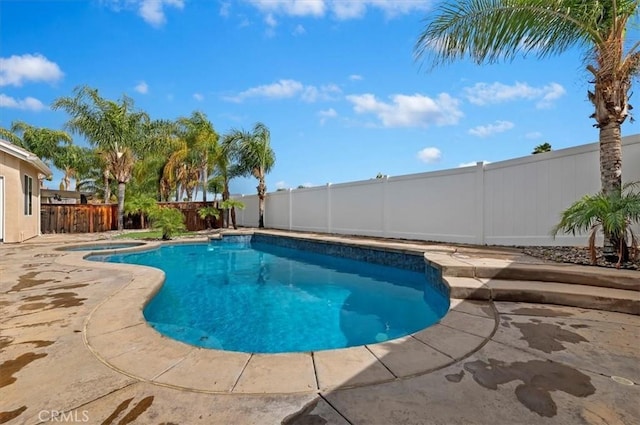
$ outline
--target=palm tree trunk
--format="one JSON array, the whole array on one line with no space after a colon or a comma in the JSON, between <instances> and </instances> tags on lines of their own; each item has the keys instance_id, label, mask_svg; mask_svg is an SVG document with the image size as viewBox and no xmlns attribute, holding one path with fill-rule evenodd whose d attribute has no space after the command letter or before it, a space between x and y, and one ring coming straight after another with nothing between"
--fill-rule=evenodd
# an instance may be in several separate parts
<instances>
[{"instance_id":1,"label":"palm tree trunk","mask_svg":"<svg viewBox=\"0 0 640 425\"><path fill-rule=\"evenodd\" d=\"M222 196L222 200L223 202L229 199L230 195L228 183L228 179L225 179L223 187ZM228 226L229 220L229 210L228 208L224 208L223 212L222 227Z\"/></svg>"},{"instance_id":2,"label":"palm tree trunk","mask_svg":"<svg viewBox=\"0 0 640 425\"><path fill-rule=\"evenodd\" d=\"M600 128L600 162L601 184L603 192L607 195L621 190L622 178L622 144L620 124L613 120Z\"/></svg>"},{"instance_id":3,"label":"palm tree trunk","mask_svg":"<svg viewBox=\"0 0 640 425\"><path fill-rule=\"evenodd\" d=\"M264 220L265 202L265 198L266 186L263 178L260 178L258 187L257 187L259 199L259 228L264 228Z\"/></svg>"},{"instance_id":4,"label":"palm tree trunk","mask_svg":"<svg viewBox=\"0 0 640 425\"><path fill-rule=\"evenodd\" d=\"M603 193L607 195L621 191L622 179L622 148L620 124L613 119L606 124L600 127L600 163L601 185ZM604 233L603 255L607 260L612 261L617 258L620 242L619 238L612 238L610 234Z\"/></svg>"},{"instance_id":5,"label":"palm tree trunk","mask_svg":"<svg viewBox=\"0 0 640 425\"><path fill-rule=\"evenodd\" d=\"M103 172L104 193L104 204L110 203L111 194L110 190L109 177L109 170L105 168Z\"/></svg>"},{"instance_id":6,"label":"palm tree trunk","mask_svg":"<svg viewBox=\"0 0 640 425\"><path fill-rule=\"evenodd\" d=\"M126 184L123 182L119 182L118 185L118 230L123 230L124 226L124 208L125 192Z\"/></svg>"},{"instance_id":7,"label":"palm tree trunk","mask_svg":"<svg viewBox=\"0 0 640 425\"><path fill-rule=\"evenodd\" d=\"M207 201L207 177L208 179L207 172L207 166L205 165L202 170L202 180L203 198L203 202L206 203Z\"/></svg>"}]
</instances>

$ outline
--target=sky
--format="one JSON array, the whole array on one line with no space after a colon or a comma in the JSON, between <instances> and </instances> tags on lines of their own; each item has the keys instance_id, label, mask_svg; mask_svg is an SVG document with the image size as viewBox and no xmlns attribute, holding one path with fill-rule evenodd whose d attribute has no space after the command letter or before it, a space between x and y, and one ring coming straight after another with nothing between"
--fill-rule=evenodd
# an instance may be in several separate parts
<instances>
[{"instance_id":1,"label":"sky","mask_svg":"<svg viewBox=\"0 0 640 425\"><path fill-rule=\"evenodd\" d=\"M15 119L37 126L63 130L68 117L63 111L52 111L48 106L58 97L71 96L74 88L83 84L98 89L101 96L117 101L124 93L134 99L136 107L149 113L153 119L175 119L199 110L206 114L220 135L235 129L251 129L256 122L263 122L270 130L277 163L266 177L268 190L372 179L379 173L395 176L454 168L482 161L493 162L529 155L536 145L549 142L554 150L598 141L587 91L590 87L583 51L575 50L542 61L532 56L497 65L477 65L465 60L436 68L415 58L414 45L435 2L431 0L77 0L1 0L0 5L0 126L8 128ZM255 194L255 180L239 178L231 183L232 193ZM622 135L638 134L637 124L625 122ZM62 175L58 170L48 186L57 189ZM87 144L80 136L74 134L74 143ZM638 39L635 29L627 37L633 41Z\"/></svg>"}]
</instances>

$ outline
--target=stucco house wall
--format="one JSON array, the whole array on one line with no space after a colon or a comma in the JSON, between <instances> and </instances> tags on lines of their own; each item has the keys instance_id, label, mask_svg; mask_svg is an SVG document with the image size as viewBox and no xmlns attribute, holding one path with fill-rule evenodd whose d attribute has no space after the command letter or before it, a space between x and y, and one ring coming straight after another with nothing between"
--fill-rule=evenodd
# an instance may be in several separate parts
<instances>
[{"instance_id":1,"label":"stucco house wall","mask_svg":"<svg viewBox=\"0 0 640 425\"><path fill-rule=\"evenodd\" d=\"M7 243L16 243L32 238L40 234L40 179L51 176L51 170L35 155L4 140L0 139L0 241ZM31 182L31 196L27 196L29 188L25 181L25 176L29 177ZM31 207L29 212L28 201L30 197Z\"/></svg>"}]
</instances>

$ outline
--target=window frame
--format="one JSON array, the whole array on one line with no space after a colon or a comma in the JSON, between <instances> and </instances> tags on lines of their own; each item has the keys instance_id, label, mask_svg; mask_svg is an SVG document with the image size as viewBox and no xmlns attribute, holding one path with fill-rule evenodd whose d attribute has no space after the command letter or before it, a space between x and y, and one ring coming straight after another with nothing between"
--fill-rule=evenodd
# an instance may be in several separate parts
<instances>
[{"instance_id":1,"label":"window frame","mask_svg":"<svg viewBox=\"0 0 640 425\"><path fill-rule=\"evenodd\" d=\"M33 177L29 176L28 174L24 174L24 216L33 216Z\"/></svg>"}]
</instances>

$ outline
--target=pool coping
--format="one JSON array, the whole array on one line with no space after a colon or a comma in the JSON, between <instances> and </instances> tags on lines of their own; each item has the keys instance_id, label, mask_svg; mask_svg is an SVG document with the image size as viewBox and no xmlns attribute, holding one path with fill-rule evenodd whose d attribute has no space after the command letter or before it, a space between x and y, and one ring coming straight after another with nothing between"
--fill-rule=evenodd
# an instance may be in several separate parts
<instances>
[{"instance_id":1,"label":"pool coping","mask_svg":"<svg viewBox=\"0 0 640 425\"><path fill-rule=\"evenodd\" d=\"M116 252L133 252L158 248L166 242L148 242L143 245L114 250L86 251L67 251L55 260L61 264L111 270L127 271L132 279L118 288L91 312L84 324L83 335L85 345L102 363L123 374L141 381L178 389L208 393L245 394L281 394L314 392L378 384L425 374L448 366L467 357L482 347L495 332L497 325L497 313L491 302L451 299L450 311L435 325L404 337L380 343L348 348L300 353L254 354L200 348L165 337L149 325L144 318L143 309L163 285L165 277L161 270L145 266L95 262L84 259L93 254L106 255ZM343 239L338 243L424 255L429 246L419 250L378 243L373 246L362 242L354 243ZM211 237L168 242L174 244L206 243ZM338 237L324 238L314 236L313 239L334 243ZM257 232L245 231L226 234L252 234ZM280 232L264 232L286 237Z\"/></svg>"}]
</instances>

